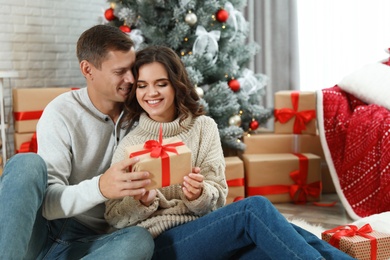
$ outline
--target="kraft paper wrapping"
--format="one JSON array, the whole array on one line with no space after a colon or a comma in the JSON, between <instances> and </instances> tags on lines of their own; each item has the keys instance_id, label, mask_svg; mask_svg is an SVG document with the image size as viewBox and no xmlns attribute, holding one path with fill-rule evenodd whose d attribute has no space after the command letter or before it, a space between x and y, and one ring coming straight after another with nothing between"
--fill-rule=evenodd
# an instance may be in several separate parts
<instances>
[{"instance_id":1,"label":"kraft paper wrapping","mask_svg":"<svg viewBox=\"0 0 390 260\"><path fill-rule=\"evenodd\" d=\"M225 171L226 179L228 183L228 196L227 194L226 204L229 204L237 200L241 199L245 197L245 187L244 172L244 168L243 161L238 157L225 157L226 169Z\"/></svg>"}]
</instances>

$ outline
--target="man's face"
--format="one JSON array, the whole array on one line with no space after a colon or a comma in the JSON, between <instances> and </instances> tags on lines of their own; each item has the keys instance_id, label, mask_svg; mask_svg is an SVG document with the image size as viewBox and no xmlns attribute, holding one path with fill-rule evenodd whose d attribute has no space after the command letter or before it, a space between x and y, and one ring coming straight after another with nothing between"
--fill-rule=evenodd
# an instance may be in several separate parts
<instances>
[{"instance_id":1,"label":"man's face","mask_svg":"<svg viewBox=\"0 0 390 260\"><path fill-rule=\"evenodd\" d=\"M134 63L135 59L135 52L133 48L129 52L113 51L109 51L106 59L102 63L100 69L95 68L97 67L92 66L93 72L90 84L94 93L93 96L98 97L103 100L110 102L124 102L129 92L134 79L131 69Z\"/></svg>"}]
</instances>

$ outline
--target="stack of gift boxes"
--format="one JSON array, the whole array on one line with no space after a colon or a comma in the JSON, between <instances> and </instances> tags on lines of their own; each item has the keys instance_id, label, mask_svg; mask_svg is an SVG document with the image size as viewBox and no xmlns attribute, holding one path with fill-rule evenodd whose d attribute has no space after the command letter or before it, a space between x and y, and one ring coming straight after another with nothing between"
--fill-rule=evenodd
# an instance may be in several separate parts
<instances>
[{"instance_id":1,"label":"stack of gift boxes","mask_svg":"<svg viewBox=\"0 0 390 260\"><path fill-rule=\"evenodd\" d=\"M317 127L316 112L316 93L312 91L280 91L275 93L274 100L275 113L274 130L262 130L251 134L245 135L243 140L246 145L245 151L238 157L226 157L226 176L229 187L228 203L240 198L256 195L266 196L272 203L290 202L301 203L319 201L322 193L334 193L335 189L327 167ZM237 194L237 187L241 188ZM233 167L241 169L233 169Z\"/></svg>"},{"instance_id":2,"label":"stack of gift boxes","mask_svg":"<svg viewBox=\"0 0 390 260\"><path fill-rule=\"evenodd\" d=\"M30 152L37 152L36 131L36 126L39 119L42 114L43 110L49 102L57 96L72 89L73 88L17 88L12 91L13 101L14 133L14 149L15 153Z\"/></svg>"}]
</instances>

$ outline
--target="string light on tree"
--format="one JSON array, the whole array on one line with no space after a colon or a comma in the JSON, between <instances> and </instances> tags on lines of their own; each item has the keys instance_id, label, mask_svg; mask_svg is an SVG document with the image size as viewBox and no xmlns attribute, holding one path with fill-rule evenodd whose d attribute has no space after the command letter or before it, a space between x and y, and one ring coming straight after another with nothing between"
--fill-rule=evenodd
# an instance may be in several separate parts
<instances>
[{"instance_id":1,"label":"string light on tree","mask_svg":"<svg viewBox=\"0 0 390 260\"><path fill-rule=\"evenodd\" d=\"M204 94L204 90L201 88L197 86L195 86L195 89L197 93L200 98L203 98Z\"/></svg>"}]
</instances>

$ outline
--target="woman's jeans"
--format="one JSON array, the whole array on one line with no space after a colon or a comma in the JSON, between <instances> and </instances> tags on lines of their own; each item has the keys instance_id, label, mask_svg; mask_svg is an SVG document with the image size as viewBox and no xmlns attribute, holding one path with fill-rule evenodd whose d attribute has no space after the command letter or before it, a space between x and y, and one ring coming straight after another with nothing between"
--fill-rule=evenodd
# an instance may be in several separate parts
<instances>
[{"instance_id":1,"label":"woman's jeans","mask_svg":"<svg viewBox=\"0 0 390 260\"><path fill-rule=\"evenodd\" d=\"M0 259L15 260L28 259L136 259L150 259L153 253L154 243L152 238L147 230L139 227L133 227L122 229L110 234L99 235L71 218L48 221L42 216L41 208L47 184L47 172L45 163L38 154L29 153L15 155L7 162L0 180Z\"/></svg>"},{"instance_id":2,"label":"woman's jeans","mask_svg":"<svg viewBox=\"0 0 390 260\"><path fill-rule=\"evenodd\" d=\"M155 239L155 250L154 259L203 259L278 259L325 259L330 260L353 259L353 258L303 229L288 222L265 197L255 196L238 201L223 207L198 219L166 231Z\"/></svg>"}]
</instances>

